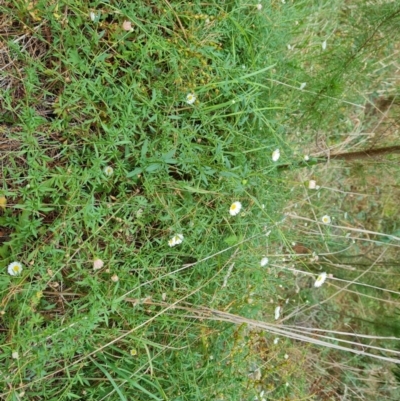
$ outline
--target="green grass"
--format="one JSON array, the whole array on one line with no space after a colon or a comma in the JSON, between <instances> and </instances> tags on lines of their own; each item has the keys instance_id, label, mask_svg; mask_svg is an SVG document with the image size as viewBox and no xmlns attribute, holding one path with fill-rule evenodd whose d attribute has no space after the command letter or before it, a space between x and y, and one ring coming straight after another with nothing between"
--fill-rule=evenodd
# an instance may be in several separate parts
<instances>
[{"instance_id":1,"label":"green grass","mask_svg":"<svg viewBox=\"0 0 400 401\"><path fill-rule=\"evenodd\" d=\"M334 326L332 307L343 322L341 299L320 309L317 305L334 292L332 287L315 291L313 281L326 265L295 255L293 242L300 241L319 254L329 245L328 254L343 249L349 242L345 231L313 224L318 233L305 232L299 223L285 215L296 203L298 214L319 221L323 214L338 216L339 211L331 196L310 203L302 182L299 187L297 164L309 152L316 131L329 131L328 146L337 145L353 111L363 109L368 85L376 82L375 63L392 51L387 34L399 24L395 5L386 5L368 19L372 8L357 6L356 10L341 2L265 2L260 12L255 4L240 0L209 3L159 0L106 2L61 1L52 3L40 0L36 2L14 1L0 7L1 71L0 80L0 145L1 175L0 202L0 398L6 400L250 400L264 392L266 399L280 400L322 396L325 392L314 383L314 359L344 361L353 354L317 348L282 337L275 345L276 336L245 319L274 323L274 307L281 305L285 316L295 316L289 323L302 325L302 307L313 306L312 324ZM24 264L21 276L8 275L7 266L15 260ZM238 215L230 216L229 207L236 200L244 206ZM168 241L177 234L183 234L183 243L169 248ZM93 261L98 258L105 262L103 268L93 270ZM272 151L281 149L280 161L272 162ZM263 255L271 259L267 268L259 265ZM294 266L305 273L295 278L290 270ZM187 104L186 95L195 93L196 103ZM124 21L131 21L133 31L123 30ZM395 234L397 225L393 223L385 234ZM351 315L363 308L354 301ZM383 36L378 46L371 31ZM368 306L379 316L379 303ZM296 131L301 131L305 142L297 141ZM276 168L282 163L290 165L284 172ZM362 71L366 56L372 64ZM216 311L231 313L223 320ZM392 203L384 209L393 217ZM343 382L352 387L357 377ZM345 281L357 278L352 275L343 275Z\"/></svg>"}]
</instances>

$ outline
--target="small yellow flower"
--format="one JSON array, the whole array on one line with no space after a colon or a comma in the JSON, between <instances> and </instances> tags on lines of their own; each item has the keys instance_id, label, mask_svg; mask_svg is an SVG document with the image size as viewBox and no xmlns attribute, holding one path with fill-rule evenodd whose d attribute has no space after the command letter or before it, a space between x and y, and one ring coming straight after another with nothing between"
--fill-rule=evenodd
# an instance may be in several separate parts
<instances>
[{"instance_id":1,"label":"small yellow flower","mask_svg":"<svg viewBox=\"0 0 400 401\"><path fill-rule=\"evenodd\" d=\"M130 352L131 357L132 356L136 356L137 354L137 350L135 349L131 349Z\"/></svg>"},{"instance_id":2,"label":"small yellow flower","mask_svg":"<svg viewBox=\"0 0 400 401\"><path fill-rule=\"evenodd\" d=\"M233 216L237 215L240 211L242 207L242 204L238 201L235 202L231 204L229 212L231 216Z\"/></svg>"},{"instance_id":3,"label":"small yellow flower","mask_svg":"<svg viewBox=\"0 0 400 401\"><path fill-rule=\"evenodd\" d=\"M0 209L5 209L7 204L7 200L5 196L1 195L0 196Z\"/></svg>"},{"instance_id":4,"label":"small yellow flower","mask_svg":"<svg viewBox=\"0 0 400 401\"><path fill-rule=\"evenodd\" d=\"M10 263L8 266L8 273L13 276L17 276L18 275L22 272L23 268L21 263L15 261L15 262Z\"/></svg>"}]
</instances>

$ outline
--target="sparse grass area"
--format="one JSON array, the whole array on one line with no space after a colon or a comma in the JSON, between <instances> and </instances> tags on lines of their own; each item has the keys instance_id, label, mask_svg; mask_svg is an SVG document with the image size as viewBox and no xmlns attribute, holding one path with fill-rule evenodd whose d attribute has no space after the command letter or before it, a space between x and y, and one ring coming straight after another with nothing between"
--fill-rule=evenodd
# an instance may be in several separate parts
<instances>
[{"instance_id":1,"label":"sparse grass area","mask_svg":"<svg viewBox=\"0 0 400 401\"><path fill-rule=\"evenodd\" d=\"M315 164L320 156L374 147L398 145L398 54L400 9L392 3L286 1L251 3L240 0L217 2L150 0L129 2L27 1L0 2L0 295L0 398L6 400L197 400L396 399L396 387L389 358L400 360L398 339L400 283L396 250L400 247L397 208L399 170L395 154L376 160ZM322 271L331 274L322 288L314 288L314 281ZM7 267L14 261L22 263L22 273L10 275ZM232 202L241 202L239 214L229 213ZM322 189L307 189L309 179L315 179ZM280 159L273 162L271 153L280 148ZM332 218L330 225L320 222L324 214ZM311 158L304 168L304 154Z\"/></svg>"}]
</instances>

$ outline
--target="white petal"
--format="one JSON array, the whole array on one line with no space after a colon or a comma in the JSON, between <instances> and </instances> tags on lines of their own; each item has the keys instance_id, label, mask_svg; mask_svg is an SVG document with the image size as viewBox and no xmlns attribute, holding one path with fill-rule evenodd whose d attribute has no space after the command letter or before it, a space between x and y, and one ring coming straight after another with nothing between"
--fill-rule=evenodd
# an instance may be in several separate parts
<instances>
[{"instance_id":1,"label":"white petal","mask_svg":"<svg viewBox=\"0 0 400 401\"><path fill-rule=\"evenodd\" d=\"M175 240L175 244L180 244L182 243L184 238L182 234L178 234L174 236Z\"/></svg>"},{"instance_id":2,"label":"white petal","mask_svg":"<svg viewBox=\"0 0 400 401\"><path fill-rule=\"evenodd\" d=\"M272 153L272 160L275 162L279 160L280 156L280 151L281 150L277 149Z\"/></svg>"},{"instance_id":3,"label":"white petal","mask_svg":"<svg viewBox=\"0 0 400 401\"><path fill-rule=\"evenodd\" d=\"M319 287L322 286L322 285L325 281L327 277L327 273L325 272L324 272L320 274L314 284L315 287Z\"/></svg>"}]
</instances>

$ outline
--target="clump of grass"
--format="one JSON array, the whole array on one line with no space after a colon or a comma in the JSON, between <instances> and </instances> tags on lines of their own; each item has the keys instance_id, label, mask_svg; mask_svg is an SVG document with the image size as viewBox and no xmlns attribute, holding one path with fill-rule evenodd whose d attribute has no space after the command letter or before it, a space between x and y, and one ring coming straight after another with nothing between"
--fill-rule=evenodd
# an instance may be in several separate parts
<instances>
[{"instance_id":1,"label":"clump of grass","mask_svg":"<svg viewBox=\"0 0 400 401\"><path fill-rule=\"evenodd\" d=\"M277 62L272 56L265 65L268 48L261 51L257 39L268 22L253 6L232 2L222 7L215 4L176 5L160 1L147 4L56 4L46 7L44 3L2 6L5 48L5 96L1 105L9 147L3 157L2 192L7 201L0 222L8 230L0 249L4 269L14 259L23 263L24 271L18 278L2 274L2 317L4 332L2 360L9 374L4 377L3 397L69 398L130 398L134 390L136 399L158 399L181 395L184 399L216 396L223 380L228 393L237 394L237 378L220 358L231 355L224 341L210 342L221 334L228 339L231 331L189 321L173 313L172 306L184 301L222 305L232 300L233 292L247 290L251 272L242 285L220 290L228 264L241 243L247 248L248 237L261 238L264 228L278 220L279 213L270 202L269 190L275 191L275 201L284 194L278 189L271 153L279 145L274 129L259 129L265 110L274 108L270 99L264 99L259 85ZM248 383L246 361L241 369L240 389L245 394ZM236 200L244 204L239 216L229 216L229 206ZM149 306L147 300L168 300L170 307ZM213 343L215 362L210 363L208 347ZM238 298L236 309L242 309L247 300ZM179 238L174 247L167 246L170 238ZM256 218L264 221L264 225L250 223ZM15 349L20 359L9 358ZM93 269L93 260L102 262ZM231 272L234 283L237 268Z\"/></svg>"}]
</instances>

